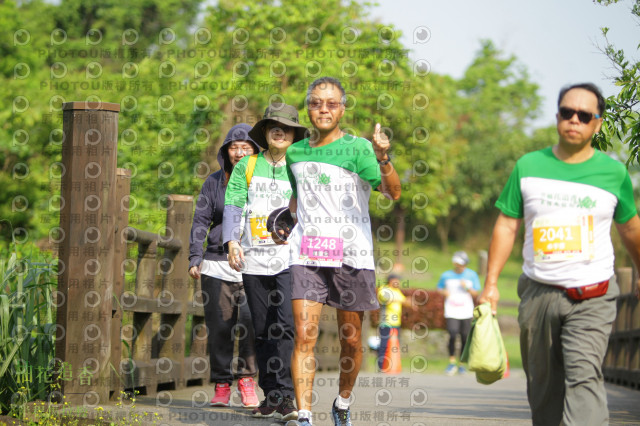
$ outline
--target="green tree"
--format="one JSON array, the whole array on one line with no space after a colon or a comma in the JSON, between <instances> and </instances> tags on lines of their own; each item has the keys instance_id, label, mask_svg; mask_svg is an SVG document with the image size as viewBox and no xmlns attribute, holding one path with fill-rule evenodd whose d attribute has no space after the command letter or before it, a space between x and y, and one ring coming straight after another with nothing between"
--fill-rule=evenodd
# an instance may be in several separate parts
<instances>
[{"instance_id":1,"label":"green tree","mask_svg":"<svg viewBox=\"0 0 640 426\"><path fill-rule=\"evenodd\" d=\"M58 225L56 196L60 193L59 169L58 164L61 158L61 103L68 101L99 100L119 103L126 98L137 106L123 113L120 128L126 130L138 140L145 140L145 153L133 164L127 154L132 145L140 151L141 143L121 143L123 158L144 176L153 173L157 176L161 162L149 155L158 144L158 122L170 119L159 114L157 89L154 97L143 97L150 94L147 85L157 84L160 59L149 57L165 33L155 27L167 29L166 33L175 35L174 39L163 41L163 47L187 46L190 26L194 21L200 1L170 2L148 1L127 4L64 1L57 5L36 0L17 3L11 1L0 3L0 52L3 58L0 70L6 79L0 87L0 100L9 107L0 110L0 162L4 173L0 173L0 216L5 220L0 223L0 234L6 239L20 235L20 239L45 237L51 228ZM151 61L156 75L147 81L126 74L126 65L143 71ZM159 201L148 202L149 197L137 195L142 200L139 212L144 210L147 215L154 215ZM138 121L148 123L152 130L137 125ZM182 104L186 113L192 110L192 104ZM180 131L187 128L181 118Z\"/></svg>"},{"instance_id":2,"label":"green tree","mask_svg":"<svg viewBox=\"0 0 640 426\"><path fill-rule=\"evenodd\" d=\"M59 192L59 178L54 171L61 156L61 102L75 100L98 100L121 103L118 166L133 170L131 225L149 230L162 231L167 193L196 194L206 176L217 169L216 152L227 129L238 122L256 123L268 102L282 100L299 108L302 122L308 124L303 101L307 85L321 75L340 77L349 95L343 125L348 132L370 138L376 122L380 122L392 138L392 154L403 183L403 197L393 205L376 194L371 199L372 215L385 227L379 238L395 238L400 248L406 233L416 238L427 237L426 227L439 223L439 218L460 217L460 211L480 212L497 190L497 182L525 137L523 128L537 106L535 88L511 58L503 59L489 42L461 82L429 72L420 61L411 61L396 29L368 18L369 5L335 0L321 6L293 0L285 10L277 1L222 1L208 8L194 25L195 2L158 4L151 2L133 3L126 8L109 2L97 6L80 0L67 0L56 6L34 2L3 3L32 35L31 46L5 46L14 59L29 58L28 48L38 47L29 78L15 79L0 88L0 97L9 105L18 91L28 102L28 108L18 111L0 111L3 123L0 153L5 171L27 163L31 172L24 178L0 174L2 188L0 213L16 226L32 233L33 238L44 236L59 222L53 201ZM0 21L6 34L19 29L12 20ZM161 39L162 28L172 29L175 39ZM136 29L137 40L122 37L128 29ZM11 210L16 200L29 207ZM92 29L100 30L101 39L94 39ZM0 231L7 235L12 232L7 225ZM91 58L93 51L109 53ZM39 15L39 5L48 13Z\"/></svg>"},{"instance_id":3,"label":"green tree","mask_svg":"<svg viewBox=\"0 0 640 426\"><path fill-rule=\"evenodd\" d=\"M613 78L615 83L620 89L619 93L608 98L601 132L594 139L594 146L604 151L612 148L612 140L616 139L621 141L629 146L629 156L627 161L628 165L632 163L640 164L640 61L629 58L622 49L618 49L606 38L610 28L602 28L602 33L605 39L606 44L603 50L616 70L618 75ZM632 2L631 12L636 18L640 18L640 0L636 0ZM613 3L618 3L618 0L593 0L598 3L607 6Z\"/></svg>"},{"instance_id":4,"label":"green tree","mask_svg":"<svg viewBox=\"0 0 640 426\"><path fill-rule=\"evenodd\" d=\"M447 184L458 172L457 167L462 157L466 143L456 132L456 122L455 105L457 96L455 80L445 76L431 75L419 92L429 97L429 107L424 111L415 111L410 117L412 121L408 131L396 137L394 146L392 141L392 159L401 179L402 187L402 195L399 201L390 204L381 194L374 194L375 205L372 210L373 216L379 218L383 224L393 223L395 227L396 255L395 263L401 263L402 248L405 239L409 238L416 243L426 240L429 234L428 228L436 224L439 218L450 213L451 206L455 204L456 197ZM417 99L411 96L405 96L398 111L411 111ZM377 237L384 240L384 231Z\"/></svg>"},{"instance_id":5,"label":"green tree","mask_svg":"<svg viewBox=\"0 0 640 426\"><path fill-rule=\"evenodd\" d=\"M16 114L4 112L3 140L9 140L17 130L28 129L30 139L19 147L21 155L6 162L9 169L22 160L31 166L30 182L0 176L2 187L18 186L0 206L3 218L15 196L23 195L30 205L27 210L16 213L22 227L32 231L34 237L47 235L48 229L57 225L57 213L48 211L49 202L59 191L57 178L48 175L61 156L60 102L85 99L121 103L118 165L133 170L131 194L136 199L130 217L131 225L156 232L164 223L163 207L168 193L196 194L206 175L218 168L215 159L220 142L228 128L238 122L256 123L269 101L283 100L298 107L303 123L308 123L304 107L306 85L322 74L340 77L348 93L348 110L342 123L348 132L370 138L376 122L381 122L392 137L395 160L404 176L405 196L390 210L375 195L372 200L373 214L385 221L408 214L417 222L435 223L435 218L447 210L451 197L440 196L441 173L450 172L454 150L450 98L455 95L455 85L447 78L436 76L409 60L407 51L399 41L399 31L368 18L368 5L334 0L319 6L301 0L291 1L285 9L277 1L222 1L204 11L202 21L190 26L192 15L172 9L179 24L140 20L140 5L135 3L128 9L109 2L97 6L82 1L68 0L52 8L37 28L28 27L44 45L44 58L25 80L12 81L12 89L0 89L1 99L11 102L11 92L20 91L29 101L29 109ZM177 38L160 42L149 28L158 28L171 24ZM17 8L27 27L37 9L27 1ZM130 24L141 34L131 46L120 37ZM112 53L99 58L85 57L94 50ZM92 75L91 62L98 63L99 76ZM103 38L94 40L92 29L99 29ZM66 72L56 74L63 64Z\"/></svg>"},{"instance_id":6,"label":"green tree","mask_svg":"<svg viewBox=\"0 0 640 426\"><path fill-rule=\"evenodd\" d=\"M115 49L129 46L132 49L141 49L140 55L146 54L145 50L153 46L163 44L171 44L175 41L182 42L190 35L190 26L195 23L202 0L130 0L125 3L115 0L104 0L99 2L88 0L62 0L53 13L55 28L65 32L60 37L66 36L74 47L95 46L101 49Z\"/></svg>"},{"instance_id":7,"label":"green tree","mask_svg":"<svg viewBox=\"0 0 640 426\"><path fill-rule=\"evenodd\" d=\"M444 173L451 172L449 160L456 147L452 141L453 129L449 102L455 94L455 86L450 79L428 73L421 63L409 60L406 49L399 42L400 33L392 27L368 19L368 6L354 1L344 2L333 0L320 6L299 0L288 3L287 9L277 7L276 2L222 2L211 8L205 20L206 26L218 38L209 43L232 52L242 48L242 57L226 65L237 69L246 62L246 75L234 80L248 89L249 109L260 114L270 97L281 95L285 101L298 107L303 122L308 123L304 108L305 89L310 82L324 74L340 78L348 94L347 111L343 120L343 127L347 132L370 138L375 124L379 121L391 137L393 162L402 175L403 195L398 203L390 203L379 194L374 194L371 201L372 215L387 226L377 227L379 239L396 239L399 246L404 242L407 224L424 227L424 223L433 224L438 216L447 210L452 198L441 195L440 181ZM418 229L417 234L426 235Z\"/></svg>"},{"instance_id":8,"label":"green tree","mask_svg":"<svg viewBox=\"0 0 640 426\"><path fill-rule=\"evenodd\" d=\"M455 222L458 236L473 232L479 218L489 211L500 192L515 162L525 151L529 138L526 132L531 119L537 116L540 106L540 98L537 93L538 86L530 80L527 70L519 64L513 55L506 57L489 41L482 41L480 50L462 78L458 81L459 99L456 106L458 114L456 135L467 142L456 168L456 172L445 183L448 192L456 200L448 213L438 219L437 230L441 244L446 250L452 226Z\"/></svg>"}]
</instances>

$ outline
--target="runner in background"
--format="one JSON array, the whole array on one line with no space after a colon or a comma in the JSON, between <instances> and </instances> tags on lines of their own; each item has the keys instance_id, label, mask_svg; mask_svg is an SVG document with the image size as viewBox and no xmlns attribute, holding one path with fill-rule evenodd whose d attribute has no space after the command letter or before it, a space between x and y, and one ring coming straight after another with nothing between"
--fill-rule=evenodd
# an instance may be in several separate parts
<instances>
[{"instance_id":1,"label":"runner in background","mask_svg":"<svg viewBox=\"0 0 640 426\"><path fill-rule=\"evenodd\" d=\"M465 368L457 363L455 353L455 345L458 334L461 341L460 352L464 349L471 327L473 317L474 301L481 289L479 278L476 272L468 268L469 258L466 252L458 251L452 256L453 270L448 270L442 274L437 285L437 290L445 297L444 308L444 314L449 334L448 348L449 352L449 364L444 371L448 375L453 375L457 373L464 374Z\"/></svg>"},{"instance_id":2,"label":"runner in background","mask_svg":"<svg viewBox=\"0 0 640 426\"><path fill-rule=\"evenodd\" d=\"M400 290L401 278L398 274L391 273L387 279L387 283L379 288L377 292L377 297L380 304L380 319L378 328L380 339L380 345L378 349L378 357L377 361L378 369L382 371L389 341L392 332L395 332L399 339L402 320L402 308L405 307L411 309L415 309L411 302L411 299L406 298Z\"/></svg>"}]
</instances>

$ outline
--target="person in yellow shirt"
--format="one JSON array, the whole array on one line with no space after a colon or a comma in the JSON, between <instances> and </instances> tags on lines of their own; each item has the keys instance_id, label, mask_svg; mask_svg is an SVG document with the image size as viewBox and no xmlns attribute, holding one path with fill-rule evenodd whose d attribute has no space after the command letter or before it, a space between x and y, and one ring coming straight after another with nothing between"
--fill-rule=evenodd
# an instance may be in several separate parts
<instances>
[{"instance_id":1,"label":"person in yellow shirt","mask_svg":"<svg viewBox=\"0 0 640 426\"><path fill-rule=\"evenodd\" d=\"M387 283L379 288L377 294L378 300L380 304L380 317L379 328L380 344L378 350L378 369L381 370L383 365L385 355L391 331L395 328L398 333L401 325L402 311L402 307L413 308L411 300L406 298L400 290L401 278L399 275L391 273L387 279Z\"/></svg>"}]
</instances>

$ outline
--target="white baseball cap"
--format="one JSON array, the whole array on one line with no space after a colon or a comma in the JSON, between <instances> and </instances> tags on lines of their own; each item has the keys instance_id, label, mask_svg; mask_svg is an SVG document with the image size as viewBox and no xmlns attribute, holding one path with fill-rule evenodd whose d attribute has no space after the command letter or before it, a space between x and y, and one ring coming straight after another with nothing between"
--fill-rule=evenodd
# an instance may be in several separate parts
<instances>
[{"instance_id":1,"label":"white baseball cap","mask_svg":"<svg viewBox=\"0 0 640 426\"><path fill-rule=\"evenodd\" d=\"M469 258L466 252L462 251L458 251L453 254L452 259L452 263L458 264L463 266L468 264L469 262Z\"/></svg>"}]
</instances>

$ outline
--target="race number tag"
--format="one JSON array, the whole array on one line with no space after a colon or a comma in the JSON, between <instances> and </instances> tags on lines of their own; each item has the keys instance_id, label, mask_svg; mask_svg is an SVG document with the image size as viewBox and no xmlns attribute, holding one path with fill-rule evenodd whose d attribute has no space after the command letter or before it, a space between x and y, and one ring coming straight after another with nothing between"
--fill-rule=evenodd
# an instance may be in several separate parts
<instances>
[{"instance_id":1,"label":"race number tag","mask_svg":"<svg viewBox=\"0 0 640 426\"><path fill-rule=\"evenodd\" d=\"M251 234L251 242L252 246L257 246L269 244L274 244L271 235L268 231L266 226L267 216L253 216L249 218L250 222Z\"/></svg>"},{"instance_id":2,"label":"race number tag","mask_svg":"<svg viewBox=\"0 0 640 426\"><path fill-rule=\"evenodd\" d=\"M585 215L574 218L565 218L547 217L534 220L533 225L533 238L534 262L547 262L573 260L590 260L594 258L595 250L594 240L593 215Z\"/></svg>"},{"instance_id":3,"label":"race number tag","mask_svg":"<svg viewBox=\"0 0 640 426\"><path fill-rule=\"evenodd\" d=\"M342 265L343 251L343 238L315 236L303 236L301 241L300 256L303 260L309 261L320 266L340 267Z\"/></svg>"}]
</instances>

